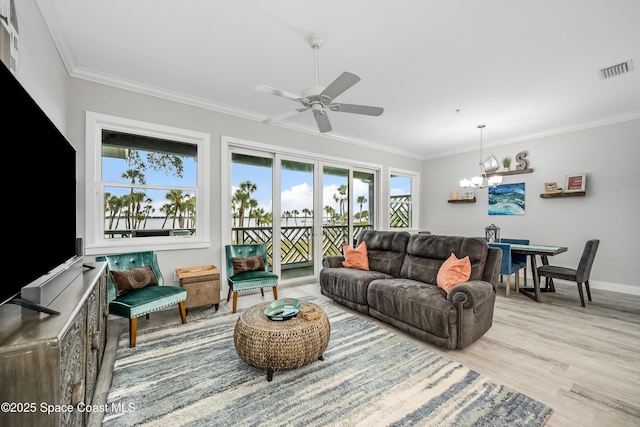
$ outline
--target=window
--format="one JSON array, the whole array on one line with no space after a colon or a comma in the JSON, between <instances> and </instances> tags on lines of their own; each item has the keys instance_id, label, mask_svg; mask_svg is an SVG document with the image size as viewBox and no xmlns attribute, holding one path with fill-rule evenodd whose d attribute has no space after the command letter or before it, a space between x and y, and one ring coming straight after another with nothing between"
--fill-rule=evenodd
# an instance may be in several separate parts
<instances>
[{"instance_id":1,"label":"window","mask_svg":"<svg viewBox=\"0 0 640 427\"><path fill-rule=\"evenodd\" d=\"M414 228L414 217L416 213L417 202L416 197L418 193L416 189L418 179L416 175L408 173L397 173L392 171L390 175L390 181L389 192L390 196L389 213L389 226L391 229L398 228Z\"/></svg>"},{"instance_id":2,"label":"window","mask_svg":"<svg viewBox=\"0 0 640 427\"><path fill-rule=\"evenodd\" d=\"M89 191L91 186L87 185L87 213L86 254L105 252L98 248L123 248L118 250L132 250L130 246L136 246L136 250L142 250L141 246L150 246L168 249L208 246L208 220L197 221L207 217L208 195L201 186L208 181L207 135L179 129L88 113L87 118L87 180L92 175L95 179L95 191ZM94 166L91 174L89 166Z\"/></svg>"}]
</instances>

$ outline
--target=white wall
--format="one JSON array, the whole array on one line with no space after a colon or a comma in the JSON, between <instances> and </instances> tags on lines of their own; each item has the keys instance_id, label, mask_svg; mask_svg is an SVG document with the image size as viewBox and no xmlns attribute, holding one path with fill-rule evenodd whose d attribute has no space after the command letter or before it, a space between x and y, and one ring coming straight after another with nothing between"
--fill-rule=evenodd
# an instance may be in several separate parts
<instances>
[{"instance_id":1,"label":"white wall","mask_svg":"<svg viewBox=\"0 0 640 427\"><path fill-rule=\"evenodd\" d=\"M68 75L54 43L34 0L21 0L15 2L16 13L18 21L20 48L16 77L61 132L66 135L67 117Z\"/></svg>"},{"instance_id":2,"label":"white wall","mask_svg":"<svg viewBox=\"0 0 640 427\"><path fill-rule=\"evenodd\" d=\"M640 294L640 254L638 250L640 201L637 194L637 164L640 151L640 119L600 127L483 149L485 159L492 153L499 161L506 156L513 158L511 168L515 169L515 154L525 150L533 173L504 177L504 183L525 183L525 215L503 216L488 215L487 189L476 191L477 204L447 204L451 191L463 192L458 183L461 178L477 175L478 169L479 151L425 161L422 177L424 192L422 211L422 227L438 234L454 234L468 236L484 236L485 228L492 223L501 228L501 237L526 238L533 244L567 246L569 251L549 259L550 263L576 268L586 241L595 238L601 239L590 281L592 287L627 293ZM587 173L586 197L542 199L539 195L544 192L544 182L556 182L563 188L566 174Z\"/></svg>"}]
</instances>

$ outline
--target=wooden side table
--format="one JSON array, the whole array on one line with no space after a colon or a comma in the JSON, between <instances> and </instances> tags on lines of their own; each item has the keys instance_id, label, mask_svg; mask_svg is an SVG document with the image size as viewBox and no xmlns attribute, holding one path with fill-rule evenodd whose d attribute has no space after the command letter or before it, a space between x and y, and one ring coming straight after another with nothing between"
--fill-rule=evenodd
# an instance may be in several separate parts
<instances>
[{"instance_id":1,"label":"wooden side table","mask_svg":"<svg viewBox=\"0 0 640 427\"><path fill-rule=\"evenodd\" d=\"M185 302L185 309L189 308L213 305L217 311L219 307L220 297L220 277L218 268L212 265L207 265L203 266L189 267L176 269L176 273L180 281L180 286L187 290L187 298Z\"/></svg>"}]
</instances>

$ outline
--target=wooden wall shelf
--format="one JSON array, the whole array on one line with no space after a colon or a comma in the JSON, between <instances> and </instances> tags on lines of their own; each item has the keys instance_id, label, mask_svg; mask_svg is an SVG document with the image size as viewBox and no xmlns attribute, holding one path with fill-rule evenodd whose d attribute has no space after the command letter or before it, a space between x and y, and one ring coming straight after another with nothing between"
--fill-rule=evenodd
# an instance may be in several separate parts
<instances>
[{"instance_id":1,"label":"wooden wall shelf","mask_svg":"<svg viewBox=\"0 0 640 427\"><path fill-rule=\"evenodd\" d=\"M586 196L586 192L582 191L583 192L574 192L552 193L546 193L540 194L541 199L542 198L547 198L568 197L573 197Z\"/></svg>"},{"instance_id":2,"label":"wooden wall shelf","mask_svg":"<svg viewBox=\"0 0 640 427\"><path fill-rule=\"evenodd\" d=\"M500 172L486 173L487 177L494 176L506 176L523 174L532 173L534 169L527 169L517 170L513 170Z\"/></svg>"},{"instance_id":3,"label":"wooden wall shelf","mask_svg":"<svg viewBox=\"0 0 640 427\"><path fill-rule=\"evenodd\" d=\"M448 203L475 203L476 201L476 199L474 198L472 199L452 199L448 200Z\"/></svg>"}]
</instances>

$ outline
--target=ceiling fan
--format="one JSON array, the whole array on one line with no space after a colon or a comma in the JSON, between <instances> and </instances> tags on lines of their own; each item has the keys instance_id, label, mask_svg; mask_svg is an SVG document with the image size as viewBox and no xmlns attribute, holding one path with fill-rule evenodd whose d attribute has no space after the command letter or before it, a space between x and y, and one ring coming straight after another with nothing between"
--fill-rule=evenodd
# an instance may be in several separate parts
<instances>
[{"instance_id":1,"label":"ceiling fan","mask_svg":"<svg viewBox=\"0 0 640 427\"><path fill-rule=\"evenodd\" d=\"M332 130L326 109L333 111L378 116L384 112L383 108L369 106L339 103L333 102L336 98L359 81L361 77L349 72L344 72L327 87L319 86L318 77L318 67L317 52L323 40L315 34L307 39L314 52L315 78L315 85L302 90L301 96L278 89L263 85L255 86L256 90L290 99L301 103L303 107L268 119L263 123L273 123L307 110L312 111L320 132L324 133Z\"/></svg>"}]
</instances>

